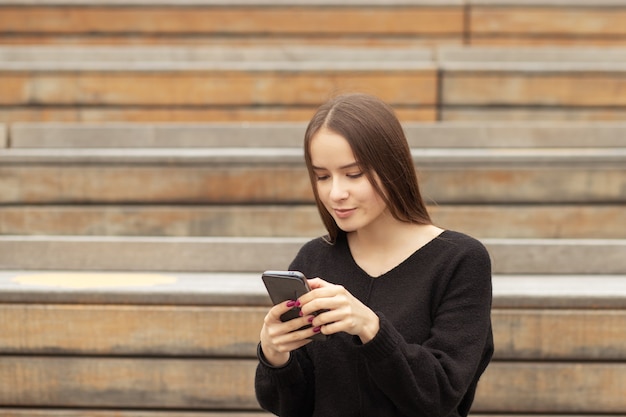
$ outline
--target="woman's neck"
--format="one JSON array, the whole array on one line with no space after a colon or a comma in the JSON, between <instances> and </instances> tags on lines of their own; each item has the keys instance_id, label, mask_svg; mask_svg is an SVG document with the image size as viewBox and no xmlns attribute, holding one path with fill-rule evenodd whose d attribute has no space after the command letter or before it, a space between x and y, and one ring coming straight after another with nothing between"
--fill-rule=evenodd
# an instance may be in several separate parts
<instances>
[{"instance_id":1,"label":"woman's neck","mask_svg":"<svg viewBox=\"0 0 626 417\"><path fill-rule=\"evenodd\" d=\"M440 234L444 230L432 225L421 225L403 222L394 219L394 221L378 225L374 228L367 228L348 233L347 237L349 246L354 260L361 268L371 276L376 277L392 269Z\"/></svg>"}]
</instances>

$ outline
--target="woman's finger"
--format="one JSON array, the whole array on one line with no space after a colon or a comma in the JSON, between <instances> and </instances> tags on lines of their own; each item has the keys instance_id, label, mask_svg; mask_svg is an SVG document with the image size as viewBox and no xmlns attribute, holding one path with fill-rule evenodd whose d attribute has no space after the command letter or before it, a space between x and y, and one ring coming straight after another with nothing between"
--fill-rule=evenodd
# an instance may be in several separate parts
<instances>
[{"instance_id":1,"label":"woman's finger","mask_svg":"<svg viewBox=\"0 0 626 417\"><path fill-rule=\"evenodd\" d=\"M300 301L296 300L290 300L277 304L270 309L266 318L272 319L274 321L281 321L281 316L291 310L300 306Z\"/></svg>"},{"instance_id":2,"label":"woman's finger","mask_svg":"<svg viewBox=\"0 0 626 417\"><path fill-rule=\"evenodd\" d=\"M308 284L311 289L315 289L320 288L325 286L329 286L334 285L325 281L318 277L312 279L308 279Z\"/></svg>"}]
</instances>

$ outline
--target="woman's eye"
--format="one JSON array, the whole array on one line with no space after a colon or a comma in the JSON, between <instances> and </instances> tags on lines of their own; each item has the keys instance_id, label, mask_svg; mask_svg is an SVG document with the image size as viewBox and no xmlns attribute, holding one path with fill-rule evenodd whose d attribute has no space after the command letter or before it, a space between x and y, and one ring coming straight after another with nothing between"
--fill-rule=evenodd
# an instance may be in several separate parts
<instances>
[{"instance_id":1,"label":"woman's eye","mask_svg":"<svg viewBox=\"0 0 626 417\"><path fill-rule=\"evenodd\" d=\"M317 181L323 181L329 178L329 176L327 175L317 175L316 177Z\"/></svg>"},{"instance_id":2,"label":"woman's eye","mask_svg":"<svg viewBox=\"0 0 626 417\"><path fill-rule=\"evenodd\" d=\"M363 174L363 172L357 172L359 173L355 173L347 174L348 177L353 179L360 178Z\"/></svg>"}]
</instances>

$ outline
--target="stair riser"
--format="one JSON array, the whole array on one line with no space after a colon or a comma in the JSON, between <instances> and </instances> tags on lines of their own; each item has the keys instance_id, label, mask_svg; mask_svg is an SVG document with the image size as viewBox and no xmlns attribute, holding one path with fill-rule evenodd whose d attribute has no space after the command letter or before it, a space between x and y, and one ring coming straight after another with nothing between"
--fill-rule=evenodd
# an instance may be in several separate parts
<instances>
[{"instance_id":1,"label":"stair riser","mask_svg":"<svg viewBox=\"0 0 626 417\"><path fill-rule=\"evenodd\" d=\"M245 167L171 166L166 164L159 166L36 166L0 166L0 185L3 189L0 199L0 203L10 204L71 203L197 203L235 204L240 203L312 203L311 186L304 166ZM588 168L581 166L480 167L466 165L459 168L418 167L423 195L428 202L465 204L480 203L570 203L575 202L626 203L626 169L607 165Z\"/></svg>"},{"instance_id":2,"label":"stair riser","mask_svg":"<svg viewBox=\"0 0 626 417\"><path fill-rule=\"evenodd\" d=\"M259 409L254 394L253 380L256 360L106 358L23 357L22 356L0 357L0 371L7 376L0 381L0 404L37 406L84 407L116 407L208 409ZM513 362L493 362L483 377L474 408L476 412L563 412L578 413L593 412L620 413L626 406L622 388L626 382L626 366L622 364ZM507 389L512 383L516 390ZM537 390L538 385L546 389Z\"/></svg>"},{"instance_id":3,"label":"stair riser","mask_svg":"<svg viewBox=\"0 0 626 417\"><path fill-rule=\"evenodd\" d=\"M0 84L3 88L0 104L4 106L29 106L33 104L51 106L103 106L120 107L131 106L151 108L166 106L181 106L206 108L240 106L300 106L305 105L316 107L328 99L330 93L334 91L356 91L371 92L392 105L434 107L436 103L436 70L422 70L378 71L374 70L310 71L295 68L282 71L237 71L194 70L186 72L170 69L160 73L156 70L132 73L115 71L111 73L71 71L65 73L16 73L0 71ZM407 90L407 84L413 87Z\"/></svg>"},{"instance_id":4,"label":"stair riser","mask_svg":"<svg viewBox=\"0 0 626 417\"><path fill-rule=\"evenodd\" d=\"M143 3L133 7L102 4L88 7L5 7L0 24L0 29L5 32L30 34L35 33L92 35L97 34L153 34L157 32L163 36L191 35L208 37L218 35L237 35L258 36L262 34L275 36L306 35L315 36L324 35L363 35L365 27L368 34L381 36L404 35L418 36L455 35L460 37L463 30L463 8L456 1L440 1L438 7L418 4L414 6L349 5L328 8L326 3L304 5L295 1L291 6L281 2L264 2L246 7L238 5L218 4L192 7L188 6L177 7L152 5Z\"/></svg>"},{"instance_id":5,"label":"stair riser","mask_svg":"<svg viewBox=\"0 0 626 417\"><path fill-rule=\"evenodd\" d=\"M9 354L57 355L152 356L235 357L254 358L263 319L269 308L269 298L266 306L254 307L185 306L89 305L37 304L0 304L0 313L6 320L0 345L0 353ZM495 358L501 360L617 361L626 359L626 353L623 348L623 336L626 332L626 310L556 309L517 309L495 308L492 313L496 349ZM66 323L73 323L69 329Z\"/></svg>"},{"instance_id":6,"label":"stair riser","mask_svg":"<svg viewBox=\"0 0 626 417\"><path fill-rule=\"evenodd\" d=\"M325 234L317 209L311 203L304 206L296 205L257 207L231 206L79 206L12 206L0 207L0 235L79 235L124 236L274 236L313 237ZM477 237L558 238L626 238L626 223L626 209L624 205L595 206L591 205L522 206L431 206L429 210L435 224L447 229L458 230Z\"/></svg>"}]
</instances>

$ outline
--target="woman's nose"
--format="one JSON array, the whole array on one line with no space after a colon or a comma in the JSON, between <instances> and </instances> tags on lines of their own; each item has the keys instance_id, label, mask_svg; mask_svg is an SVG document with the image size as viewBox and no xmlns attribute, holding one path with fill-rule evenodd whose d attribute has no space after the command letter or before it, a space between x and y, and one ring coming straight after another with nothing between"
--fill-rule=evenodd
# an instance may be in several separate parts
<instances>
[{"instance_id":1,"label":"woman's nose","mask_svg":"<svg viewBox=\"0 0 626 417\"><path fill-rule=\"evenodd\" d=\"M339 201L344 199L347 198L348 194L349 194L346 186L342 182L342 181L335 179L333 179L332 186L330 193L330 198L334 201Z\"/></svg>"}]
</instances>

